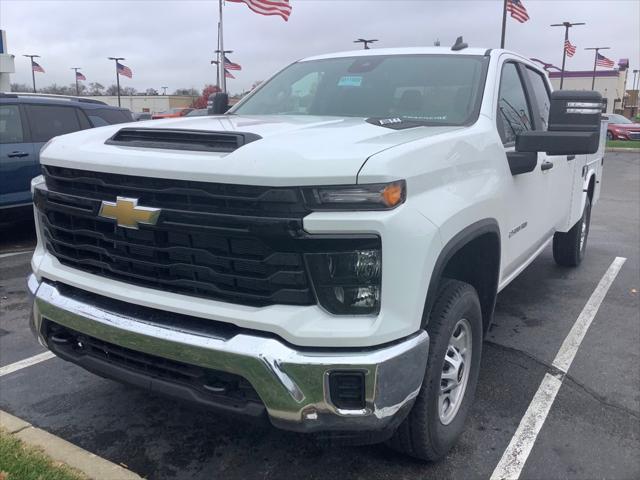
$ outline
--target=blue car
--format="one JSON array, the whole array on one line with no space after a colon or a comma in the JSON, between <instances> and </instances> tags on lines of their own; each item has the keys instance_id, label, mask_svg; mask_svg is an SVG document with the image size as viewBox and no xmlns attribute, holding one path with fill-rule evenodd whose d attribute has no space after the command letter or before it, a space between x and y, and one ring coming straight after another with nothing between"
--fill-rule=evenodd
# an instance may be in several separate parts
<instances>
[{"instance_id":1,"label":"blue car","mask_svg":"<svg viewBox=\"0 0 640 480\"><path fill-rule=\"evenodd\" d=\"M80 130L107 125L134 121L131 112L127 109L109 106L103 102L86 98L18 93L0 93L0 222L29 218L30 213L25 211L31 206L30 180L40 174L39 153L41 147L53 137Z\"/></svg>"}]
</instances>

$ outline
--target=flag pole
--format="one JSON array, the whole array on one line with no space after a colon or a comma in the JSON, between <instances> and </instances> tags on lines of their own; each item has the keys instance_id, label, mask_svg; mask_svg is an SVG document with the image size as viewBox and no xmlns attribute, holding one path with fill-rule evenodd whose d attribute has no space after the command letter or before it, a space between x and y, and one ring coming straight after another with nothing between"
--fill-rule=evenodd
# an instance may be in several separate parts
<instances>
[{"instance_id":1,"label":"flag pole","mask_svg":"<svg viewBox=\"0 0 640 480\"><path fill-rule=\"evenodd\" d=\"M82 67L71 67L72 70L74 70L75 81L76 91L76 95L80 97L79 90L78 78L77 74L78 70Z\"/></svg>"},{"instance_id":2,"label":"flag pole","mask_svg":"<svg viewBox=\"0 0 640 480\"><path fill-rule=\"evenodd\" d=\"M505 48L506 22L507 18L507 1L509 0L504 0L503 5L502 29L501 37L501 41L500 48L503 49Z\"/></svg>"},{"instance_id":3,"label":"flag pole","mask_svg":"<svg viewBox=\"0 0 640 480\"><path fill-rule=\"evenodd\" d=\"M597 61L599 50L606 49L610 49L610 47L588 47L590 48L585 48L585 50L594 50L594 62L592 80L592 90L594 90L595 84L596 73L597 65Z\"/></svg>"},{"instance_id":4,"label":"flag pole","mask_svg":"<svg viewBox=\"0 0 640 480\"><path fill-rule=\"evenodd\" d=\"M563 58L561 71L560 88L558 89L562 90L563 86L564 77L566 60L566 56L567 50L566 45L569 38L568 35L569 28L570 28L576 25L586 25L582 22L578 23L572 23L566 21L560 24L555 24L549 25L553 27L560 26L565 27L565 37L563 45Z\"/></svg>"},{"instance_id":5,"label":"flag pole","mask_svg":"<svg viewBox=\"0 0 640 480\"><path fill-rule=\"evenodd\" d=\"M219 35L218 64L218 73L220 80L220 85L222 92L226 93L226 78L223 70L225 66L224 61L223 24L223 6L222 4L223 0L219 0Z\"/></svg>"},{"instance_id":6,"label":"flag pole","mask_svg":"<svg viewBox=\"0 0 640 480\"><path fill-rule=\"evenodd\" d=\"M220 69L219 67L220 63L218 61L216 67L216 85L219 89L220 87ZM217 44L217 48L216 52L221 50L220 45L220 22L218 22L218 30L217 35L218 33ZM219 52L218 54L218 60L219 60Z\"/></svg>"},{"instance_id":7,"label":"flag pole","mask_svg":"<svg viewBox=\"0 0 640 480\"><path fill-rule=\"evenodd\" d=\"M22 56L30 58L30 64L32 72L33 92L34 93L36 93L35 71L34 69L33 62L34 64L33 58L40 58L40 56L38 55L24 55Z\"/></svg>"},{"instance_id":8,"label":"flag pole","mask_svg":"<svg viewBox=\"0 0 640 480\"><path fill-rule=\"evenodd\" d=\"M562 62L561 73L560 90L562 90L563 86L564 74L565 70L566 58L567 49L568 33L569 27L570 26L565 23L565 34L563 46L563 58Z\"/></svg>"},{"instance_id":9,"label":"flag pole","mask_svg":"<svg viewBox=\"0 0 640 480\"><path fill-rule=\"evenodd\" d=\"M109 60L114 60L116 69L117 90L118 104L119 108L121 105L120 90L119 75L118 68L118 64L120 60L125 60L125 58L121 57L108 57Z\"/></svg>"}]
</instances>

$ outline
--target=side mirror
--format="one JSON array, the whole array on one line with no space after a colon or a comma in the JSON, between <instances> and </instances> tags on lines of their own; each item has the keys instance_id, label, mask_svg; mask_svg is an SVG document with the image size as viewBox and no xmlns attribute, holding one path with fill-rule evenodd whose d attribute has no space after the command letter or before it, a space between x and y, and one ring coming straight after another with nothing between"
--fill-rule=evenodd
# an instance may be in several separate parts
<instances>
[{"instance_id":1,"label":"side mirror","mask_svg":"<svg viewBox=\"0 0 640 480\"><path fill-rule=\"evenodd\" d=\"M227 93L219 92L209 96L208 103L207 101L208 114L213 115L217 115L226 113L230 109L229 102L229 98Z\"/></svg>"},{"instance_id":2,"label":"side mirror","mask_svg":"<svg viewBox=\"0 0 640 480\"><path fill-rule=\"evenodd\" d=\"M516 136L516 152L545 152L550 155L565 155L592 154L598 151L600 141L602 102L602 97L598 92L590 91L574 91L563 90L552 93L548 127L548 131L528 131Z\"/></svg>"}]
</instances>

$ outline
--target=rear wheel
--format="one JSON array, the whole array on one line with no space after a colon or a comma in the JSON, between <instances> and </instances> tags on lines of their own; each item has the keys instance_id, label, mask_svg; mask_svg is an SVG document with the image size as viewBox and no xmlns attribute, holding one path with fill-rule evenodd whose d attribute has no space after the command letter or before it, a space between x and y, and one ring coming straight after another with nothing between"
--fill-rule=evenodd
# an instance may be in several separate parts
<instances>
[{"instance_id":1,"label":"rear wheel","mask_svg":"<svg viewBox=\"0 0 640 480\"><path fill-rule=\"evenodd\" d=\"M427 325L427 330L430 336L430 351L424 381L412 410L389 442L394 449L420 459L432 461L442 458L453 446L462 432L467 415L473 400L478 378L482 344L482 317L478 295L472 286L460 281L445 279L441 286Z\"/></svg>"},{"instance_id":2,"label":"rear wheel","mask_svg":"<svg viewBox=\"0 0 640 480\"><path fill-rule=\"evenodd\" d=\"M607 131L607 140L614 140L613 133L609 131Z\"/></svg>"},{"instance_id":3,"label":"rear wheel","mask_svg":"<svg viewBox=\"0 0 640 480\"><path fill-rule=\"evenodd\" d=\"M567 232L555 232L553 239L553 256L557 264L561 266L574 267L579 265L585 256L588 237L590 226L591 204L589 196L586 197L582 218Z\"/></svg>"}]
</instances>

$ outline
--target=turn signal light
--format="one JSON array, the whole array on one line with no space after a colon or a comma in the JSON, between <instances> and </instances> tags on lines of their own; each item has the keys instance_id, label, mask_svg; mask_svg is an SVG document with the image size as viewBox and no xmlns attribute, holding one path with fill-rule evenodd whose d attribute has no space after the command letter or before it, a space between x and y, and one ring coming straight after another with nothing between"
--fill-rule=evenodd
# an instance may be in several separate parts
<instances>
[{"instance_id":1,"label":"turn signal light","mask_svg":"<svg viewBox=\"0 0 640 480\"><path fill-rule=\"evenodd\" d=\"M405 201L406 195L406 183L403 179L394 182L379 184L369 184L304 188L303 192L306 204L311 210L384 210L393 209Z\"/></svg>"}]
</instances>

